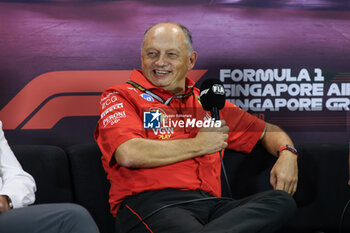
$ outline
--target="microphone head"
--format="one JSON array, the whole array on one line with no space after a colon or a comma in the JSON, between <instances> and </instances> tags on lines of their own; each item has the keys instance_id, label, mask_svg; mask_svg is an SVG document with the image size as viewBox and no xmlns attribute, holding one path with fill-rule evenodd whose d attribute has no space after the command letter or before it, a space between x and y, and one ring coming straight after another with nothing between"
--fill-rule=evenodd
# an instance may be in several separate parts
<instances>
[{"instance_id":1,"label":"microphone head","mask_svg":"<svg viewBox=\"0 0 350 233\"><path fill-rule=\"evenodd\" d=\"M205 111L210 111L215 107L219 110L223 108L225 104L225 90L223 85L219 80L215 79L207 79L201 84L200 89L200 101Z\"/></svg>"}]
</instances>

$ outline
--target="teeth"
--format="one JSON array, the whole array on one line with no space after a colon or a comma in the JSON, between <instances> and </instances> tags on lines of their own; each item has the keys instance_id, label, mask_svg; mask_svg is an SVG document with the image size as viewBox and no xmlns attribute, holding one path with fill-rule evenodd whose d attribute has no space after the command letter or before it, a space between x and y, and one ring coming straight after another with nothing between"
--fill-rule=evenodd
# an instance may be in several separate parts
<instances>
[{"instance_id":1,"label":"teeth","mask_svg":"<svg viewBox=\"0 0 350 233\"><path fill-rule=\"evenodd\" d=\"M167 71L157 71L156 69L155 73L158 74L167 74L171 72Z\"/></svg>"}]
</instances>

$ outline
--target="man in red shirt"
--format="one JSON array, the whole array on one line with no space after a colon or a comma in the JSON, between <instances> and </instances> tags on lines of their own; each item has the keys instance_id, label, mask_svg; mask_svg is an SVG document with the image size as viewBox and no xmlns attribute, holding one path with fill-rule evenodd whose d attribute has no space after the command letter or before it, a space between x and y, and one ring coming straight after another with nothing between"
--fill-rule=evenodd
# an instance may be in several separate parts
<instances>
[{"instance_id":1,"label":"man in red shirt","mask_svg":"<svg viewBox=\"0 0 350 233\"><path fill-rule=\"evenodd\" d=\"M265 122L227 102L219 117L224 120L217 122L210 121L210 115L202 109L199 99L199 90L193 87L195 83L186 77L187 72L193 68L197 58L197 53L193 51L191 35L187 28L179 24L168 22L154 25L146 31L141 52L142 70L134 70L128 83L111 87L102 94L100 108L101 116L95 132L95 138L103 154L102 162L111 183L110 196L111 212L116 218L118 232L245 232L274 232L291 216L295 209L295 203L291 196L296 191L298 172L296 151L290 138L279 127ZM241 200L235 200L221 197L221 164L219 152L226 148L249 153L259 140L271 154L279 157L271 172L270 181L274 190Z\"/></svg>"}]
</instances>

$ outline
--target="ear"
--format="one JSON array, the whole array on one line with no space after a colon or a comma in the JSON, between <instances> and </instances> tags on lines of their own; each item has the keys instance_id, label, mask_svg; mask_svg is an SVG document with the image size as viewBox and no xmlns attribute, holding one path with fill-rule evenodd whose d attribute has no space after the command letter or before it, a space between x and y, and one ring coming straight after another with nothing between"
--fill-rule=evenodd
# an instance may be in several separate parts
<instances>
[{"instance_id":1,"label":"ear","mask_svg":"<svg viewBox=\"0 0 350 233\"><path fill-rule=\"evenodd\" d=\"M192 70L192 69L194 66L196 62L197 58L197 52L193 51L191 54L191 56L189 58L189 63L188 70Z\"/></svg>"}]
</instances>

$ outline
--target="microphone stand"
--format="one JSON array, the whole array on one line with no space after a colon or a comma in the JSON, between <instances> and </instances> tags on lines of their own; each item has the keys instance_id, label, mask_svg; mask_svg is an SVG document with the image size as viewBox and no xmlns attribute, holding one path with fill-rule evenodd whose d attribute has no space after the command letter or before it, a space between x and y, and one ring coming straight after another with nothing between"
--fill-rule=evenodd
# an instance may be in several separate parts
<instances>
[{"instance_id":1,"label":"microphone stand","mask_svg":"<svg viewBox=\"0 0 350 233\"><path fill-rule=\"evenodd\" d=\"M226 171L224 164L222 153L222 149L221 151L219 151L221 162L222 169L226 183L228 193L230 198L232 198L232 193L230 185L228 179ZM217 107L213 107L211 110L211 114L215 121L220 119L219 112L218 108Z\"/></svg>"}]
</instances>

